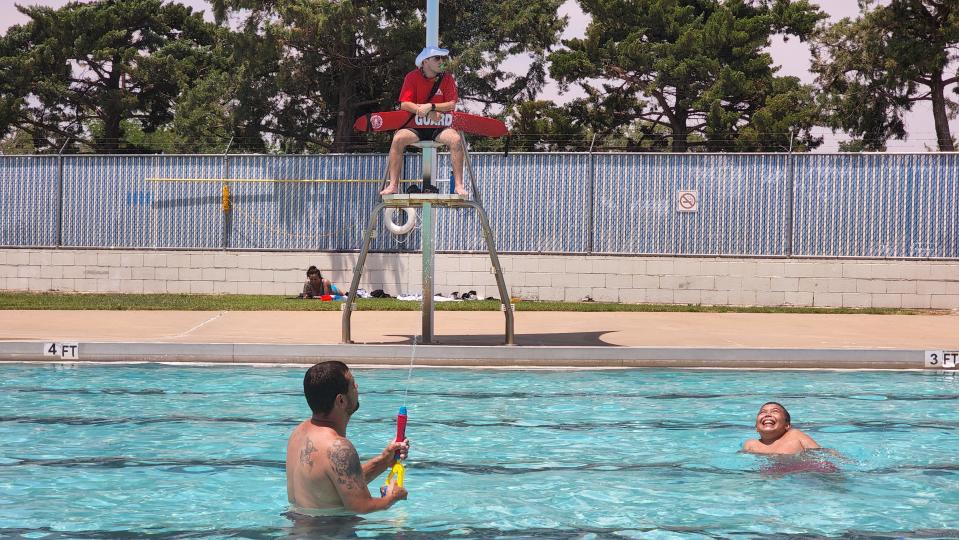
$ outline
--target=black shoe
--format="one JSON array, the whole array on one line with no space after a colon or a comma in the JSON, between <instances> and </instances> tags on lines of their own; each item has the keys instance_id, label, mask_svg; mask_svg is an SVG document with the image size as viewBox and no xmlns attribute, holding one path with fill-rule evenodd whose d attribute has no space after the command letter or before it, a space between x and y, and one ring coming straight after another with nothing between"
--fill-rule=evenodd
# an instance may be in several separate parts
<instances>
[{"instance_id":1,"label":"black shoe","mask_svg":"<svg viewBox=\"0 0 959 540\"><path fill-rule=\"evenodd\" d=\"M439 192L438 188L435 186L431 184L424 184L422 190L423 193L438 194Z\"/></svg>"},{"instance_id":2,"label":"black shoe","mask_svg":"<svg viewBox=\"0 0 959 540\"><path fill-rule=\"evenodd\" d=\"M405 193L408 194L417 194L421 193L420 187L414 184L410 184L412 185L408 185L405 189Z\"/></svg>"}]
</instances>

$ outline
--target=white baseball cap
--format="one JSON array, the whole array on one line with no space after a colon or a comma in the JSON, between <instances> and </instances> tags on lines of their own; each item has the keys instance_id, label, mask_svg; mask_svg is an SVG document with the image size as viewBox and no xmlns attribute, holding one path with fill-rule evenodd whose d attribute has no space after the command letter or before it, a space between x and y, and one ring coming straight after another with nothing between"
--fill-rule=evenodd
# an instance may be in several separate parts
<instances>
[{"instance_id":1,"label":"white baseball cap","mask_svg":"<svg viewBox=\"0 0 959 540\"><path fill-rule=\"evenodd\" d=\"M422 63L427 59L436 56L449 56L449 50L436 47L428 46L423 49L420 54L416 57L415 64L418 68L422 67Z\"/></svg>"}]
</instances>

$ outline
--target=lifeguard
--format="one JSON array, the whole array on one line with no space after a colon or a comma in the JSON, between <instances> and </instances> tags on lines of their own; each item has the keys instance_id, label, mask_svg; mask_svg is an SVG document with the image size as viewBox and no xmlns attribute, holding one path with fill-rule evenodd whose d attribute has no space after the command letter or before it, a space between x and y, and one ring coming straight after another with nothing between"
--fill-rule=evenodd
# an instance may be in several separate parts
<instances>
[{"instance_id":1,"label":"lifeguard","mask_svg":"<svg viewBox=\"0 0 959 540\"><path fill-rule=\"evenodd\" d=\"M455 111L458 98L456 84L452 75L442 71L442 60L449 56L449 50L427 46L418 55L415 62L417 68L406 75L399 95L400 109L412 115L406 125L394 133L389 155L388 176L389 182L379 195L388 195L397 193L405 149L408 145L424 140L431 140L447 145L451 154L456 195L467 196L463 181L464 153L462 138L456 130L446 126L444 119L452 119L451 115L443 115ZM423 190L436 192L435 187L428 185Z\"/></svg>"}]
</instances>

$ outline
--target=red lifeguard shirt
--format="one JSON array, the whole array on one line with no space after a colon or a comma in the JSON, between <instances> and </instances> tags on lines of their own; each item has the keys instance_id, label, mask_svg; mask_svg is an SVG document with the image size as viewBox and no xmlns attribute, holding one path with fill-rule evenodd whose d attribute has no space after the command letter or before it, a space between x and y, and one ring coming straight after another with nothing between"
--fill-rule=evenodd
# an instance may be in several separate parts
<instances>
[{"instance_id":1,"label":"red lifeguard shirt","mask_svg":"<svg viewBox=\"0 0 959 540\"><path fill-rule=\"evenodd\" d=\"M399 96L399 102L411 102L415 104L427 103L426 99L435 83L435 79L426 79L421 69L416 69L406 74ZM443 78L435 95L428 101L432 103L442 103L458 100L456 85L453 76L448 73L444 73Z\"/></svg>"}]
</instances>

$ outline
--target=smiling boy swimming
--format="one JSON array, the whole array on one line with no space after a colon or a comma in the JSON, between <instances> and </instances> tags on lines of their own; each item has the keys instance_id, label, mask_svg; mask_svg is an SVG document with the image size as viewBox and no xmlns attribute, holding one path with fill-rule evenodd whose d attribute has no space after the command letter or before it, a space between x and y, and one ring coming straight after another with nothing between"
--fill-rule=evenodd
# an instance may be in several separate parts
<instances>
[{"instance_id":1,"label":"smiling boy swimming","mask_svg":"<svg viewBox=\"0 0 959 540\"><path fill-rule=\"evenodd\" d=\"M789 413L784 406L776 402L766 402L760 409L756 417L756 430L760 436L758 440L754 439L748 440L744 443L742 451L757 454L798 454L806 450L821 448L819 444L808 435L791 426Z\"/></svg>"}]
</instances>

